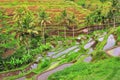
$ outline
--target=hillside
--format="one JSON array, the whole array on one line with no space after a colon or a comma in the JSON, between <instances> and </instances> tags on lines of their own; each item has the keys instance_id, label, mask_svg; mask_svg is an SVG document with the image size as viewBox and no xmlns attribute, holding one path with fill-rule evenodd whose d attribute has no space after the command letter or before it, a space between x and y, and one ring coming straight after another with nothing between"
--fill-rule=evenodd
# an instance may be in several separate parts
<instances>
[{"instance_id":1,"label":"hillside","mask_svg":"<svg viewBox=\"0 0 120 80\"><path fill-rule=\"evenodd\" d=\"M118 75L120 74L119 68L120 56L120 6L120 0L0 0L0 80L119 80L120 78Z\"/></svg>"}]
</instances>

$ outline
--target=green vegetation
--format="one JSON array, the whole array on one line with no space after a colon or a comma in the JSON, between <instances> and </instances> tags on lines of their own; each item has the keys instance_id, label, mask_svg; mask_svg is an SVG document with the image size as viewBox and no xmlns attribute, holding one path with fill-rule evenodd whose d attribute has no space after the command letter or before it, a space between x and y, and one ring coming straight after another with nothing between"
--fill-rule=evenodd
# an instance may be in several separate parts
<instances>
[{"instance_id":1,"label":"green vegetation","mask_svg":"<svg viewBox=\"0 0 120 80\"><path fill-rule=\"evenodd\" d=\"M119 71L120 65L119 67L120 63L119 64L120 60L119 58L108 58L110 59L101 60L95 63L94 62L92 63L83 63L79 62L74 65L70 67L65 69L64 71L60 71L56 73L55 74L50 76L48 80L104 80L102 79L107 80L118 80L120 78L119 75L120 74Z\"/></svg>"},{"instance_id":2,"label":"green vegetation","mask_svg":"<svg viewBox=\"0 0 120 80\"><path fill-rule=\"evenodd\" d=\"M120 27L118 27L120 24L120 9L119 11L120 1L118 0L58 0L60 1L52 0L44 0L32 2L24 1L19 1L15 1L7 2L0 2L1 7L0 8L0 73L1 79L4 73L6 75L5 80L14 80L21 77L27 76L33 73L32 77L26 77L31 80L35 79L37 75L43 72L53 69L58 66L65 63L73 63L73 66L65 69L50 76L48 80L105 80L117 80L120 78L118 75L120 74L119 69L119 65L120 59L111 57L106 54L106 50L103 50L106 44L108 43L107 40L110 35L113 34L116 41L113 41L115 45L111 45L109 49L118 45L116 43L120 42ZM19 70L20 74L15 75L11 73L12 77L6 74L12 71L14 72ZM90 57L92 58L89 63L86 63L85 60ZM102 41L98 40L103 37ZM90 45L91 42L93 42L93 45ZM90 48L86 48L86 46L89 47Z\"/></svg>"}]
</instances>

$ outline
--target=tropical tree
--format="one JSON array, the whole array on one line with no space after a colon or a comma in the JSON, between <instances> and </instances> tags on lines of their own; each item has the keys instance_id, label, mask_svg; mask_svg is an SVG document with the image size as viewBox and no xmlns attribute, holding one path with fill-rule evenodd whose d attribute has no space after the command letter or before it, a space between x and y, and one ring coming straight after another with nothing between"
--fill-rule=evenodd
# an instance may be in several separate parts
<instances>
[{"instance_id":1,"label":"tropical tree","mask_svg":"<svg viewBox=\"0 0 120 80\"><path fill-rule=\"evenodd\" d=\"M73 39L75 35L75 27L77 24L77 20L74 14L68 18L68 26L73 28L72 29L73 31L72 30L73 34Z\"/></svg>"},{"instance_id":2,"label":"tropical tree","mask_svg":"<svg viewBox=\"0 0 120 80\"><path fill-rule=\"evenodd\" d=\"M114 22L114 28L115 26L116 20L117 20L119 19L115 16L120 16L119 11L120 13L119 9L120 11L120 6L119 8L120 4L120 1L118 0L100 0L102 3L106 5L106 1L108 3L107 8L104 7L102 8L106 10L102 11L103 13L107 11L106 20L109 22L107 23L112 22Z\"/></svg>"},{"instance_id":3,"label":"tropical tree","mask_svg":"<svg viewBox=\"0 0 120 80\"><path fill-rule=\"evenodd\" d=\"M68 23L68 16L66 10L63 10L61 13L61 20L60 24L64 26L64 36L66 40L66 27Z\"/></svg>"},{"instance_id":4,"label":"tropical tree","mask_svg":"<svg viewBox=\"0 0 120 80\"><path fill-rule=\"evenodd\" d=\"M111 13L110 13L112 15L112 18L114 21L113 21L114 22L114 27L115 27L116 18L118 18L116 16L120 16L119 12L120 13L120 0L112 0L111 2L112 2L112 7L110 11ZM112 14L113 14L113 15Z\"/></svg>"},{"instance_id":5,"label":"tropical tree","mask_svg":"<svg viewBox=\"0 0 120 80\"><path fill-rule=\"evenodd\" d=\"M45 36L45 30L47 23L52 23L50 21L50 17L48 15L45 11L40 11L38 14L38 23L42 29L42 35L43 43L45 44L46 43Z\"/></svg>"},{"instance_id":6,"label":"tropical tree","mask_svg":"<svg viewBox=\"0 0 120 80\"><path fill-rule=\"evenodd\" d=\"M53 22L57 24L58 22L58 25L61 20L61 17L59 15L54 17L56 18L54 19L55 21ZM58 33L58 38L60 35L60 27L57 27Z\"/></svg>"},{"instance_id":7,"label":"tropical tree","mask_svg":"<svg viewBox=\"0 0 120 80\"><path fill-rule=\"evenodd\" d=\"M102 21L101 11L102 10L98 9L96 10L88 16L87 15L86 21L88 26L89 25L100 24Z\"/></svg>"}]
</instances>

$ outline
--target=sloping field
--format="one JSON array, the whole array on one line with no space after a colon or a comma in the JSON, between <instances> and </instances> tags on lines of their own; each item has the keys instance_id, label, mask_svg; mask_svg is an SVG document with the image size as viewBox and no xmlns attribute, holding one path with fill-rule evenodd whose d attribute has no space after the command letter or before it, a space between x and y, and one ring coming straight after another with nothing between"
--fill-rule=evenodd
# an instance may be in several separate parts
<instances>
[{"instance_id":1,"label":"sloping field","mask_svg":"<svg viewBox=\"0 0 120 80\"><path fill-rule=\"evenodd\" d=\"M40 10L44 10L49 14L52 19L56 18L55 17L60 15L63 10L66 10L69 16L70 15L75 14L76 18L78 19L80 23L83 23L86 15L88 15L90 11L83 9L80 5L79 7L76 3L68 1L62 0L17 0L19 1L13 0L0 0L0 9L5 9L7 15L14 15L14 12L17 8L22 7L26 7L30 10L34 12L34 13L40 9Z\"/></svg>"}]
</instances>

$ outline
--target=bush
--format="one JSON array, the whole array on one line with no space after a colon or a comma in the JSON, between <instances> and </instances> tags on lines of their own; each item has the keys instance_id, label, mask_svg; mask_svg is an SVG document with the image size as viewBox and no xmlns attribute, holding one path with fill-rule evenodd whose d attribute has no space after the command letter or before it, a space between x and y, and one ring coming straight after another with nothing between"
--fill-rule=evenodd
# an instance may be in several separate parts
<instances>
[{"instance_id":1,"label":"bush","mask_svg":"<svg viewBox=\"0 0 120 80\"><path fill-rule=\"evenodd\" d=\"M93 61L97 61L105 59L109 58L108 57L108 55L104 52L106 51L97 51L93 56Z\"/></svg>"},{"instance_id":2,"label":"bush","mask_svg":"<svg viewBox=\"0 0 120 80\"><path fill-rule=\"evenodd\" d=\"M41 69L42 69L50 65L50 60L46 58L44 60L43 58L41 65Z\"/></svg>"}]
</instances>

